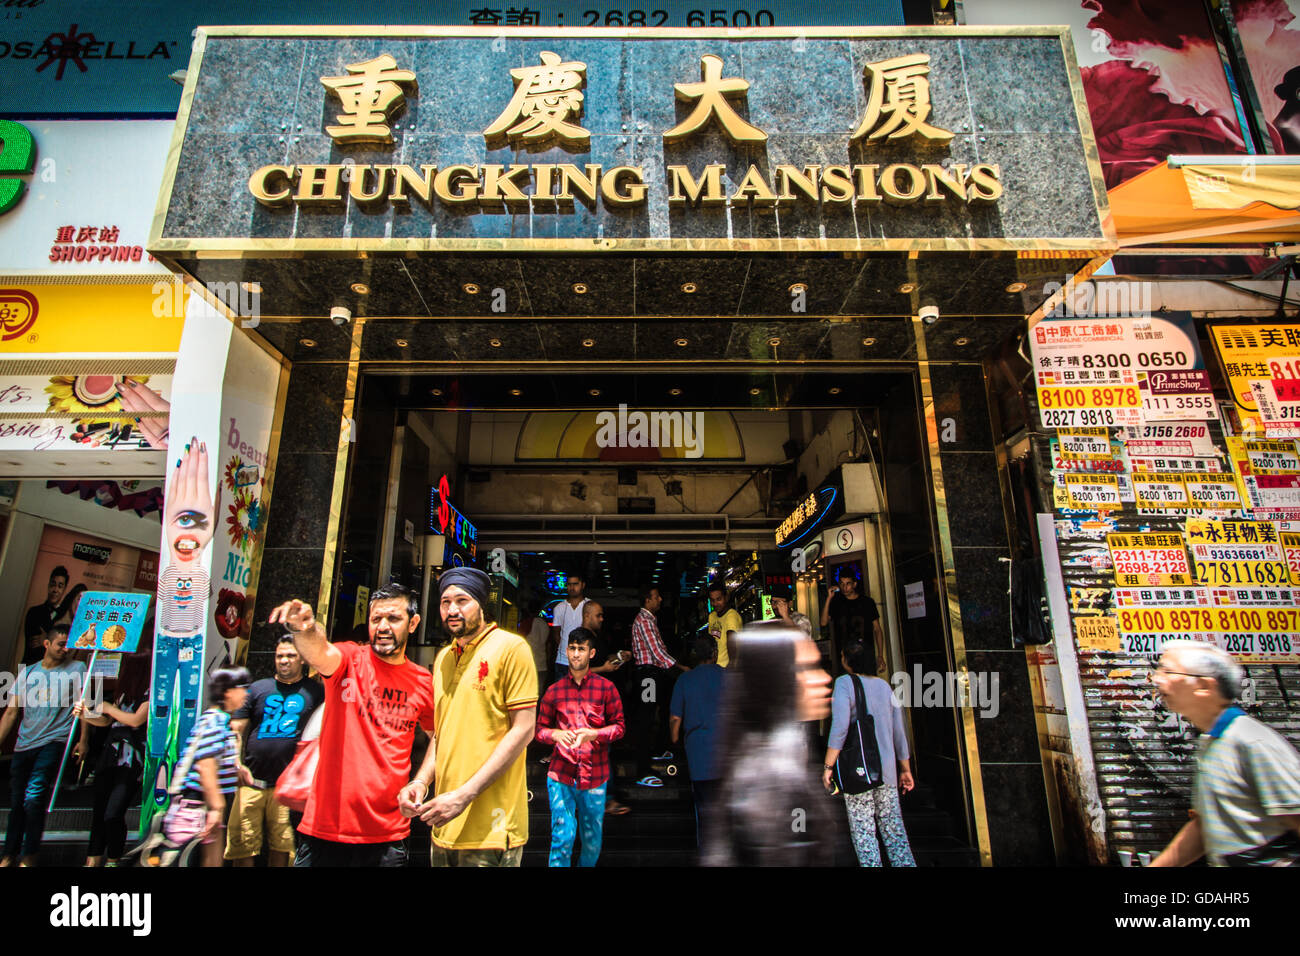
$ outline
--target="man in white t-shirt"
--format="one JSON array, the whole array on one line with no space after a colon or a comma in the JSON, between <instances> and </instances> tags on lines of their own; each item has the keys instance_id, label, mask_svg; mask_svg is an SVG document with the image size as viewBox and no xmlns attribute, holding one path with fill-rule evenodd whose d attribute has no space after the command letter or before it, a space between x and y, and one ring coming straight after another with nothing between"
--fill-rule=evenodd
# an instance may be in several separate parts
<instances>
[{"instance_id":1,"label":"man in white t-shirt","mask_svg":"<svg viewBox=\"0 0 1300 956\"><path fill-rule=\"evenodd\" d=\"M567 647L569 634L575 629L582 626L583 611L588 599L584 597L585 582L581 574L574 572L567 576L567 600L556 605L553 612L552 623L552 631L557 640L557 655L552 669L551 682L558 680L566 674L568 669Z\"/></svg>"},{"instance_id":2,"label":"man in white t-shirt","mask_svg":"<svg viewBox=\"0 0 1300 956\"><path fill-rule=\"evenodd\" d=\"M44 655L40 661L22 668L12 689L9 703L0 719L0 741L7 737L14 724L18 721L18 734L10 769L12 803L1 866L12 866L21 859L22 866L34 866L42 837L55 774L74 723L73 709L84 691L86 664L72 659L67 647L69 632L68 625L60 623L47 632L43 643ZM79 760L84 756L79 743L75 755Z\"/></svg>"}]
</instances>

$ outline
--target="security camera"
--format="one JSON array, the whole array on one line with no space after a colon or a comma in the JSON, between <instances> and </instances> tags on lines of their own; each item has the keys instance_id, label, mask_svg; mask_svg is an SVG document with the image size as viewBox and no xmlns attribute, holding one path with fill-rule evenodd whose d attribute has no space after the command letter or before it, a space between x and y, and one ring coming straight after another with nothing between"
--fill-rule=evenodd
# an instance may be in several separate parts
<instances>
[{"instance_id":1,"label":"security camera","mask_svg":"<svg viewBox=\"0 0 1300 956\"><path fill-rule=\"evenodd\" d=\"M329 316L333 324L337 326L344 326L352 319L352 313L347 307L337 306L330 309Z\"/></svg>"},{"instance_id":2,"label":"security camera","mask_svg":"<svg viewBox=\"0 0 1300 956\"><path fill-rule=\"evenodd\" d=\"M919 314L923 322L928 325L933 325L938 321L940 314L938 307L934 305L925 305L920 307Z\"/></svg>"}]
</instances>

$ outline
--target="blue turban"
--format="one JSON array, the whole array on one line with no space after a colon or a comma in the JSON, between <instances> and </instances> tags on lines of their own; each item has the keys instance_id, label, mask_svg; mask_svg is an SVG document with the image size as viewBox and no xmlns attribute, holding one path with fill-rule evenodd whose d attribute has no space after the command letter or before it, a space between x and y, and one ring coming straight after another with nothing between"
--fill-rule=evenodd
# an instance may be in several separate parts
<instances>
[{"instance_id":1,"label":"blue turban","mask_svg":"<svg viewBox=\"0 0 1300 956\"><path fill-rule=\"evenodd\" d=\"M438 581L439 599L449 587L456 586L467 592L483 607L487 606L491 582L487 574L475 568L465 567L454 567L443 572Z\"/></svg>"}]
</instances>

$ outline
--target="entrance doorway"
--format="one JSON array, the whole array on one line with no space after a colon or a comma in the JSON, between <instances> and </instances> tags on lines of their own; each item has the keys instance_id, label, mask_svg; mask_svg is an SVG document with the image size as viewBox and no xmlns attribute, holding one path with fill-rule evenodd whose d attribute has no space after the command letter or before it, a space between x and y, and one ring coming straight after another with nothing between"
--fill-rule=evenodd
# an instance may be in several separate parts
<instances>
[{"instance_id":1,"label":"entrance doorway","mask_svg":"<svg viewBox=\"0 0 1300 956\"><path fill-rule=\"evenodd\" d=\"M938 555L915 369L739 371L724 367L641 370L553 368L450 373L432 364L369 368L362 362L330 605L334 639L365 639L361 614L368 591L391 579L428 593L440 567L471 561L493 575L496 620L518 634L566 597L567 575L578 574L604 613L597 664L614 652L631 650L630 632L643 587L656 586L665 599L657 619L669 655L690 665L692 637L708 627L708 585L722 581L746 624L772 616L772 595L789 593L795 610L807 616L828 670L841 672L829 629L819 621L833 572L842 566L856 567L865 592L880 608L886 648L882 677L923 668L951 671L945 644L908 619L901 581L922 580L938 604ZM920 792L910 807L918 859L970 863L969 804L958 716L952 707L908 711L907 724ZM636 790L633 755L616 752L613 794L642 816L656 813L654 841L611 829L605 862L663 863L694 852L688 791L672 782L652 796ZM837 482L843 500L795 546L777 547L777 529L812 495ZM545 784L540 751L529 756L537 814L528 850L544 860ZM433 600L425 597L427 614L412 657L427 665L444 641ZM859 532L837 547L824 533L847 527ZM843 494L849 482L871 486L865 494ZM625 684L630 667L611 678Z\"/></svg>"}]
</instances>

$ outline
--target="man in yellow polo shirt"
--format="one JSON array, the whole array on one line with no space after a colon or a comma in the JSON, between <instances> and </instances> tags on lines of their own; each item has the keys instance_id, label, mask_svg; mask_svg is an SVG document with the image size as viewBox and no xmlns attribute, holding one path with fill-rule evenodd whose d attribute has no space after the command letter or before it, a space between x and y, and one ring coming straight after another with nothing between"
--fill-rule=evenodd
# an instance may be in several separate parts
<instances>
[{"instance_id":1,"label":"man in yellow polo shirt","mask_svg":"<svg viewBox=\"0 0 1300 956\"><path fill-rule=\"evenodd\" d=\"M534 734L538 685L532 654L525 639L487 622L483 613L491 583L485 573L473 568L452 568L439 578L441 618L453 641L437 655L433 669L435 708L435 738L417 775L401 792L399 802L407 815L418 815L433 828L431 859L432 866L519 866L528 836L528 812L524 753ZM436 781L433 798L426 801L431 781Z\"/></svg>"},{"instance_id":2,"label":"man in yellow polo shirt","mask_svg":"<svg viewBox=\"0 0 1300 956\"><path fill-rule=\"evenodd\" d=\"M744 624L737 610L729 607L729 596L725 587L719 582L710 586L708 596L711 609L708 619L708 631L717 643L718 653L717 662L720 667L727 668L734 657L736 639Z\"/></svg>"}]
</instances>

